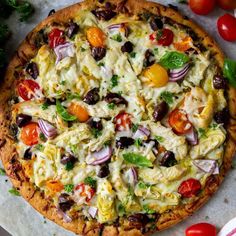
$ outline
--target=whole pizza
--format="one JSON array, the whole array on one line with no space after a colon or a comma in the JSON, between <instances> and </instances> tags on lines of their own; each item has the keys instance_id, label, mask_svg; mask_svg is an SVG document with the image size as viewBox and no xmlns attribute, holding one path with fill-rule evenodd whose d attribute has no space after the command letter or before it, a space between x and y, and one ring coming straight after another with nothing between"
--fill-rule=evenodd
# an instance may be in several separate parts
<instances>
[{"instance_id":1,"label":"whole pizza","mask_svg":"<svg viewBox=\"0 0 236 236\"><path fill-rule=\"evenodd\" d=\"M51 15L36 27L26 38L17 51L9 66L0 90L0 134L1 158L7 173L14 185L24 198L38 211L61 226L78 234L111 236L122 235L147 235L170 227L193 213L209 199L216 190L230 167L235 148L236 132L236 110L235 106L236 92L229 84L223 73L224 55L213 40L201 29L186 17L181 16L173 6L167 7L152 2L129 0L91 1L76 4Z\"/></svg>"}]
</instances>

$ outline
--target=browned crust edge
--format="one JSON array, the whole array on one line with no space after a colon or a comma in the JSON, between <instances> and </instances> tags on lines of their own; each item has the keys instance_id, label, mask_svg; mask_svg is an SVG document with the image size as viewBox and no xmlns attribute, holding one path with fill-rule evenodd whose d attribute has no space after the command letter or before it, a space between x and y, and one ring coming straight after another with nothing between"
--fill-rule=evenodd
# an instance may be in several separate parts
<instances>
[{"instance_id":1,"label":"browned crust edge","mask_svg":"<svg viewBox=\"0 0 236 236\"><path fill-rule=\"evenodd\" d=\"M4 83L1 84L0 92L1 96L0 107L0 155L7 174L15 187L19 190L22 196L38 211L44 216L76 234L91 235L98 235L101 227L98 223L85 220L81 218L70 223L66 223L60 218L54 205L44 197L44 195L31 184L25 175L17 159L17 155L14 146L14 141L9 134L9 126L11 121L8 101L14 92L14 88L15 84L14 77L15 68L21 66L29 59L33 57L37 50L34 46L33 41L37 33L47 25L49 25L53 22L68 22L68 19L75 17L80 9L90 9L99 4L94 1L89 0L82 3L79 3L59 11L42 22L31 32L27 36L18 49L7 70ZM157 223L157 231L163 230L172 226L191 215L204 204L205 204L218 188L220 184L223 180L227 171L231 168L231 164L236 148L236 89L231 87L227 90L228 96L228 101L230 113L230 121L227 128L228 134L225 150L224 161L219 176L210 176L207 181L206 187L202 193L191 203L183 206L179 206L173 210L162 214ZM221 50L212 38L196 24L182 16L180 13L172 9L153 2L147 2L144 0L111 0L110 2L120 5L125 10L134 14L138 14L147 11L160 15L168 17L181 24L190 27L201 39L205 47L210 48L214 56L220 67L223 67L224 56ZM119 235L134 236L143 235L138 229L125 230L121 227L111 226L105 226L102 235L107 236L115 236Z\"/></svg>"}]
</instances>

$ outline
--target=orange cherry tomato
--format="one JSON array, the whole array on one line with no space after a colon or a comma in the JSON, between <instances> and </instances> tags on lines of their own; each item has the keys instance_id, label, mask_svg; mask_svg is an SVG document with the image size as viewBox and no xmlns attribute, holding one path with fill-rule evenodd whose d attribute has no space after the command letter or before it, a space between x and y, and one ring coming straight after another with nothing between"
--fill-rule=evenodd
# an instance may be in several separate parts
<instances>
[{"instance_id":1,"label":"orange cherry tomato","mask_svg":"<svg viewBox=\"0 0 236 236\"><path fill-rule=\"evenodd\" d=\"M35 81L26 79L27 80L24 80L20 81L17 87L18 93L25 101L31 100L35 96L35 92L40 89L40 86Z\"/></svg>"},{"instance_id":2,"label":"orange cherry tomato","mask_svg":"<svg viewBox=\"0 0 236 236\"><path fill-rule=\"evenodd\" d=\"M215 236L217 235L217 231L215 226L208 223L197 223L199 224L195 224L186 229L185 234L187 236Z\"/></svg>"},{"instance_id":3,"label":"orange cherry tomato","mask_svg":"<svg viewBox=\"0 0 236 236\"><path fill-rule=\"evenodd\" d=\"M145 70L143 74L145 78L146 77L149 80L150 84L154 86L155 87L161 87L165 86L168 82L169 78L168 74L165 68L158 64L153 64L153 65L149 67L146 69Z\"/></svg>"},{"instance_id":4,"label":"orange cherry tomato","mask_svg":"<svg viewBox=\"0 0 236 236\"><path fill-rule=\"evenodd\" d=\"M78 185L75 188L76 191L78 191L81 197L86 197L85 200L87 202L89 202L91 200L95 193L96 192L94 188L90 187L90 186L83 183Z\"/></svg>"},{"instance_id":5,"label":"orange cherry tomato","mask_svg":"<svg viewBox=\"0 0 236 236\"><path fill-rule=\"evenodd\" d=\"M182 182L178 189L178 193L181 194L182 197L186 198L190 198L197 195L200 192L201 188L201 184L198 180L191 178L189 179L188 179Z\"/></svg>"},{"instance_id":6,"label":"orange cherry tomato","mask_svg":"<svg viewBox=\"0 0 236 236\"><path fill-rule=\"evenodd\" d=\"M71 103L67 110L68 110L69 113L77 117L80 122L85 122L89 119L89 115L88 112L85 107L84 107L80 105L75 103Z\"/></svg>"},{"instance_id":7,"label":"orange cherry tomato","mask_svg":"<svg viewBox=\"0 0 236 236\"><path fill-rule=\"evenodd\" d=\"M174 132L181 135L186 133L192 128L192 124L191 123L188 119L187 115L185 111L180 109L176 109L172 111L169 116L169 124L172 128Z\"/></svg>"},{"instance_id":8,"label":"orange cherry tomato","mask_svg":"<svg viewBox=\"0 0 236 236\"><path fill-rule=\"evenodd\" d=\"M184 37L182 41L175 43L174 44L174 48L175 46L176 50L183 52L184 52L191 48L192 38L190 37Z\"/></svg>"},{"instance_id":9,"label":"orange cherry tomato","mask_svg":"<svg viewBox=\"0 0 236 236\"><path fill-rule=\"evenodd\" d=\"M20 137L24 144L31 146L37 144L39 139L39 128L38 124L34 122L31 122L25 126L21 129L21 135Z\"/></svg>"},{"instance_id":10,"label":"orange cherry tomato","mask_svg":"<svg viewBox=\"0 0 236 236\"><path fill-rule=\"evenodd\" d=\"M104 47L106 37L104 33L100 28L96 27L91 27L87 30L86 35L87 33L87 39L92 46L95 47Z\"/></svg>"},{"instance_id":11,"label":"orange cherry tomato","mask_svg":"<svg viewBox=\"0 0 236 236\"><path fill-rule=\"evenodd\" d=\"M46 186L51 192L56 193L62 191L64 188L64 186L60 181L56 180L50 180L46 182Z\"/></svg>"},{"instance_id":12,"label":"orange cherry tomato","mask_svg":"<svg viewBox=\"0 0 236 236\"><path fill-rule=\"evenodd\" d=\"M115 128L116 131L122 131L129 130L131 126L132 122L131 121L131 116L130 114L125 112L122 112L120 113L114 118Z\"/></svg>"}]
</instances>

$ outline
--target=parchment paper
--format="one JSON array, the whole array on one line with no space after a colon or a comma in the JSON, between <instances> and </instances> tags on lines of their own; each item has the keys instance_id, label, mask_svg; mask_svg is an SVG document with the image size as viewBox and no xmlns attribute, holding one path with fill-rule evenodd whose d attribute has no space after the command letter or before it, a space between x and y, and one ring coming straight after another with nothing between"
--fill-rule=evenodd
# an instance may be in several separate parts
<instances>
[{"instance_id":1,"label":"parchment paper","mask_svg":"<svg viewBox=\"0 0 236 236\"><path fill-rule=\"evenodd\" d=\"M14 236L70 236L74 235L46 219L38 213L26 202L20 197L16 197L9 194L8 191L11 187L11 183L7 182L6 183L7 177L0 176L0 225L8 231ZM226 179L216 194L212 198L205 207L183 222L172 228L166 231L154 234L157 236L183 236L185 228L192 224L203 221L213 223L219 228L232 218L236 216L236 170L231 170ZM36 9L36 12L31 20L26 24L19 23L17 16L14 14L8 22L13 33L12 37L8 44L9 57L18 46L20 41L24 39L27 33L39 22L45 18L51 9L59 9L77 2L76 0L31 0ZM193 14L186 5L179 4L179 9L185 14L196 21L215 38L228 56L236 60L236 44L223 41L217 33L216 23L217 17L223 14L223 11L216 9L214 12L207 16L198 16ZM176 5L176 1L166 0L168 1L158 1L163 4L167 4L170 3Z\"/></svg>"}]
</instances>

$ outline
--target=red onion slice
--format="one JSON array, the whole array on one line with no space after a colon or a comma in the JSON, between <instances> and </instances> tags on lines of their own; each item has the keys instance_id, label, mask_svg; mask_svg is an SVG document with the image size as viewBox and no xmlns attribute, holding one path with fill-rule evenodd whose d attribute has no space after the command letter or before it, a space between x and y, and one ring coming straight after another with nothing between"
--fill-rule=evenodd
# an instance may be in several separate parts
<instances>
[{"instance_id":1,"label":"red onion slice","mask_svg":"<svg viewBox=\"0 0 236 236\"><path fill-rule=\"evenodd\" d=\"M97 214L98 210L98 208L91 206L88 208L88 213L90 214L92 218L95 218Z\"/></svg>"},{"instance_id":2,"label":"red onion slice","mask_svg":"<svg viewBox=\"0 0 236 236\"><path fill-rule=\"evenodd\" d=\"M57 136L57 131L55 127L53 125L46 121L42 119L39 119L38 122L40 129L45 136L50 139L55 138L53 137Z\"/></svg>"},{"instance_id":3,"label":"red onion slice","mask_svg":"<svg viewBox=\"0 0 236 236\"><path fill-rule=\"evenodd\" d=\"M90 157L89 155L89 161L88 159L87 164L92 165L98 165L103 163L110 159L112 154L112 148L111 146L107 146L105 147L100 150L96 152L91 153ZM93 161L90 161L91 160Z\"/></svg>"},{"instance_id":4,"label":"red onion slice","mask_svg":"<svg viewBox=\"0 0 236 236\"><path fill-rule=\"evenodd\" d=\"M148 129L143 126L139 126L136 132L134 133L133 138L134 139L146 139L150 136L150 132L151 133L149 129Z\"/></svg>"},{"instance_id":5,"label":"red onion slice","mask_svg":"<svg viewBox=\"0 0 236 236\"><path fill-rule=\"evenodd\" d=\"M170 70L169 75L169 81L171 82L175 82L180 80L184 78L188 72L190 67L189 64L189 63L185 64L182 68L176 69L174 69Z\"/></svg>"},{"instance_id":6,"label":"red onion slice","mask_svg":"<svg viewBox=\"0 0 236 236\"><path fill-rule=\"evenodd\" d=\"M206 173L212 174L216 174L219 173L219 168L217 162L214 160L194 160L193 163L198 169Z\"/></svg>"},{"instance_id":7,"label":"red onion slice","mask_svg":"<svg viewBox=\"0 0 236 236\"><path fill-rule=\"evenodd\" d=\"M57 57L56 60L56 64L57 64L63 59L67 57L73 57L75 52L74 47L72 43L66 42L68 43L61 44L54 48L54 51Z\"/></svg>"},{"instance_id":8,"label":"red onion slice","mask_svg":"<svg viewBox=\"0 0 236 236\"><path fill-rule=\"evenodd\" d=\"M138 181L138 177L136 169L133 167L131 167L126 173L126 179L127 177L126 181L130 184L134 186Z\"/></svg>"},{"instance_id":9,"label":"red onion slice","mask_svg":"<svg viewBox=\"0 0 236 236\"><path fill-rule=\"evenodd\" d=\"M198 139L198 134L197 132L193 127L189 132L185 134L186 139L190 145L197 145L199 140Z\"/></svg>"},{"instance_id":10,"label":"red onion slice","mask_svg":"<svg viewBox=\"0 0 236 236\"><path fill-rule=\"evenodd\" d=\"M63 219L66 223L68 223L72 222L72 219L64 212L58 207L57 206L57 211L58 213Z\"/></svg>"}]
</instances>

